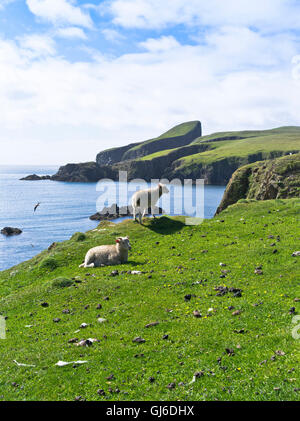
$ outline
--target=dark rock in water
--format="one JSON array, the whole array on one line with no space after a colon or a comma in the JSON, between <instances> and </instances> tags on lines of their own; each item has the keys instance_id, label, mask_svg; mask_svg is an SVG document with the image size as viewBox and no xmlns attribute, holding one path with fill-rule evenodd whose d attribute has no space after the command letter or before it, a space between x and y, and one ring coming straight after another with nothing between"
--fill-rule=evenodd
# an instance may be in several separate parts
<instances>
[{"instance_id":1,"label":"dark rock in water","mask_svg":"<svg viewBox=\"0 0 300 421\"><path fill-rule=\"evenodd\" d=\"M31 174L33 175L29 175L20 179L20 180L27 181L34 181L45 180L49 180L51 179L51 175L39 176L35 174Z\"/></svg>"},{"instance_id":2,"label":"dark rock in water","mask_svg":"<svg viewBox=\"0 0 300 421\"><path fill-rule=\"evenodd\" d=\"M116 204L114 204L109 207L105 207L100 211L102 212L98 212L90 217L89 219L99 221L116 219L120 217L132 216L133 215L133 211L132 206L124 206L120 207ZM162 208L154 206L154 214L165 214L165 212ZM149 207L147 215L152 214L151 209Z\"/></svg>"},{"instance_id":3,"label":"dark rock in water","mask_svg":"<svg viewBox=\"0 0 300 421\"><path fill-rule=\"evenodd\" d=\"M17 228L8 227L4 227L6 228L1 229L1 234L6 235L4 236L20 235L22 232L22 230Z\"/></svg>"}]
</instances>

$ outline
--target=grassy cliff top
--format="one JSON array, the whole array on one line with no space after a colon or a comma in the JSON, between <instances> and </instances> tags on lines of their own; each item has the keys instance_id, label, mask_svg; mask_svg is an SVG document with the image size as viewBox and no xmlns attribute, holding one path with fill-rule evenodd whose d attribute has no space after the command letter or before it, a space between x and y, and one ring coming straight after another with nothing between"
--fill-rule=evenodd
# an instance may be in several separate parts
<instances>
[{"instance_id":1,"label":"grassy cliff top","mask_svg":"<svg viewBox=\"0 0 300 421\"><path fill-rule=\"evenodd\" d=\"M288 133L284 134L277 134L265 136L251 137L246 138L233 141L216 141L213 149L202 153L193 155L183 158L186 164L193 161L199 161L207 163L229 157L236 156L244 157L252 154L263 153L267 153L275 151L296 151L300 150L300 130L299 133L294 134Z\"/></svg>"},{"instance_id":2,"label":"grassy cliff top","mask_svg":"<svg viewBox=\"0 0 300 421\"><path fill-rule=\"evenodd\" d=\"M1 400L74 400L76 396L91 400L298 400L296 388L300 373L295 370L299 363L299 342L292 337L293 315L288 313L293 306L299 313L299 297L300 257L292 257L292 253L299 249L299 219L300 199L285 200L238 203L228 208L217 217L198 226L184 226L182 218L160 218L156 221L148 219L143 227L129 220L117 225L108 222L99 224L98 229L82 234L77 233L69 240L55 245L34 258L0 274L0 306L2 315L7 316L7 340L0 340L0 368ZM96 245L113 243L116 236L129 235L133 246L128 264L109 268L78 269L87 250ZM83 339L96 338L100 340L89 347L80 347L68 342L73 338ZM54 366L59 360L68 361L86 360L86 364L61 367ZM139 336L146 341L139 344L132 341ZM142 271L140 275L127 274L132 270ZM200 372L199 377L192 383L194 372ZM112 270L118 270L119 276L110 276ZM18 366L14 361L35 366ZM151 322L159 322L156 326L145 327ZM166 388L174 381L175 389ZM98 389L104 390L105 395L98 395ZM197 309L202 317L192 315ZM99 317L106 319L104 323L97 322ZM261 266L260 274L256 274L255 269ZM86 328L80 328L82 323L88 323Z\"/></svg>"},{"instance_id":3,"label":"grassy cliff top","mask_svg":"<svg viewBox=\"0 0 300 421\"><path fill-rule=\"evenodd\" d=\"M116 163L133 159L137 159L145 155L156 152L160 150L175 148L186 145L190 143L199 136L201 135L202 131L200 121L190 121L178 125L172 128L158 137L137 143L133 143L120 147L105 150L97 154L96 160L99 165L110 165Z\"/></svg>"},{"instance_id":4,"label":"grassy cliff top","mask_svg":"<svg viewBox=\"0 0 300 421\"><path fill-rule=\"evenodd\" d=\"M285 126L281 127L267 130L257 130L235 131L219 132L197 138L193 143L198 143L210 141L216 141L224 139L232 140L236 140L248 138L253 138L265 136L274 135L296 134L300 135L300 126Z\"/></svg>"},{"instance_id":5,"label":"grassy cliff top","mask_svg":"<svg viewBox=\"0 0 300 421\"><path fill-rule=\"evenodd\" d=\"M137 150L146 144L149 144L154 142L161 141L167 138L171 138L185 135L191 131L196 128L199 123L199 121L189 121L191 122L186 122L178 125L169 130L161 135L155 138L147 140L147 141L140 143L129 150Z\"/></svg>"},{"instance_id":6,"label":"grassy cliff top","mask_svg":"<svg viewBox=\"0 0 300 421\"><path fill-rule=\"evenodd\" d=\"M267 154L274 151L291 151L295 152L300 150L300 127L291 126L289 127L281 127L276 129L261 131L242 131L222 132L200 137L194 140L190 145L191 147L196 144L208 144L210 149L204 152L189 155L180 159L180 166L187 166L199 163L206 164L226 158L235 157L245 157L252 154L262 153ZM165 156L174 151L174 149L155 152L140 159L145 160L151 160L161 156Z\"/></svg>"},{"instance_id":7,"label":"grassy cliff top","mask_svg":"<svg viewBox=\"0 0 300 421\"><path fill-rule=\"evenodd\" d=\"M199 123L199 121L189 121L175 126L169 130L157 137L149 139L145 141L134 143L132 143L132 148L131 146L130 150L135 150L139 149L142 145L150 143L168 138L181 136L186 134L196 127ZM115 148L110 148L105 150L106 152L111 151L118 149L120 148L118 147L113 147Z\"/></svg>"}]
</instances>

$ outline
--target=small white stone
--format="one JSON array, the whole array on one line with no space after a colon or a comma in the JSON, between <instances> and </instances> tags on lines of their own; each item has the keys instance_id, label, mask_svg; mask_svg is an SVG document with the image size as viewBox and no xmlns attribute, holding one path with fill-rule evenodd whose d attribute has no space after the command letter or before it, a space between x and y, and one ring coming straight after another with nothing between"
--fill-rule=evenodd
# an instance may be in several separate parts
<instances>
[{"instance_id":1,"label":"small white stone","mask_svg":"<svg viewBox=\"0 0 300 421\"><path fill-rule=\"evenodd\" d=\"M98 322L101 323L103 323L107 321L107 319L102 318L98 318Z\"/></svg>"}]
</instances>

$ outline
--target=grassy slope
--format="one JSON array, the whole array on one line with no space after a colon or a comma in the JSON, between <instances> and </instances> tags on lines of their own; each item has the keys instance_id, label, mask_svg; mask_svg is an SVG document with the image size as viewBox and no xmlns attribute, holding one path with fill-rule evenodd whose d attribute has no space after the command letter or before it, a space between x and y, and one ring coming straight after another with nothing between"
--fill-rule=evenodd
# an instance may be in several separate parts
<instances>
[{"instance_id":1,"label":"grassy slope","mask_svg":"<svg viewBox=\"0 0 300 421\"><path fill-rule=\"evenodd\" d=\"M128 152L140 149L142 147L146 144L149 144L163 141L165 139L175 137L182 136L188 133L196 127L196 125L200 122L196 121L191 121L189 122L183 123L174 127L156 138L150 139L139 144L131 148Z\"/></svg>"},{"instance_id":2,"label":"grassy slope","mask_svg":"<svg viewBox=\"0 0 300 421\"><path fill-rule=\"evenodd\" d=\"M300 148L300 131L299 134L284 134L286 135L277 134L266 136L262 136L237 140L230 142L218 142L215 149L213 150L190 156L184 159L186 163L200 159L199 160L204 163L208 163L228 157L236 156L243 157L261 152L267 154L273 151L298 151Z\"/></svg>"},{"instance_id":3,"label":"grassy slope","mask_svg":"<svg viewBox=\"0 0 300 421\"><path fill-rule=\"evenodd\" d=\"M171 137L176 137L181 136L186 134L195 127L198 122L199 121L189 121L191 122L186 122L175 126L166 132L155 138L152 138L145 141L139 142L132 144L132 147L127 151L133 150L137 150L145 144L154 142L162 140ZM109 148L102 152L106 152L113 151L120 148L121 147L112 147L114 148Z\"/></svg>"},{"instance_id":4,"label":"grassy slope","mask_svg":"<svg viewBox=\"0 0 300 421\"><path fill-rule=\"evenodd\" d=\"M201 226L183 226L178 219L161 218L157 223L147 219L146 226L141 227L130 221L118 225L103 223L98 227L103 231L89 231L81 242L76 234L68 241L10 270L0 273L1 313L7 316L7 340L0 340L0 400L21 400L73 400L77 395L89 400L178 400L298 400L300 393L293 390L299 386L299 342L292 338L292 316L288 314L290 307L300 308L294 300L299 294L300 258L291 257L292 252L299 249L299 199L242 203L231 206L215 219L205 221ZM128 265L113 268L81 269L77 268L90 246L114 242L115 235L130 234L133 248ZM241 298L234 298L231 292L219 298L213 288L220 285L241 288L243 292ZM100 342L89 348L81 348L67 342L72 337L85 338L99 338ZM62 289L53 286L53 279L59 276L70 278L78 277L82 282ZM87 359L88 365L60 367L53 366L59 360L71 361ZM121 274L115 277L109 277L112 269L146 271L143 275ZM195 371L203 371L204 375L193 384L189 384ZM140 335L147 341L143 344L132 343L132 338ZM18 367L12 360L33 365L37 367ZM257 265L263 265L263 275L253 274ZM241 316L233 316L229 306L242 311ZM196 318L191 314L196 308L202 313L203 318ZM285 355L271 359L277 349L284 351ZM185 294L196 294L189 303L184 300ZM160 321L158 326L145 328L146 323ZM230 271L224 279L220 279L221 269ZM171 382L176 382L176 388L169 391L166 386ZM75 334L82 322L91 324ZM235 356L227 355L225 348L233 348ZM120 388L120 393L109 393L108 388ZM97 322L97 316L108 320L104 325ZM98 396L97 389L104 389L107 396ZM70 308L71 314L61 314L64 308ZM44 309L40 304L46 300L50 306ZM207 317L209 307L217 310ZM112 374L116 377L113 381L105 379ZM148 382L150 375L156 379L153 383ZM59 323L52 322L55 317L62 319ZM95 309L98 303L102 304L102 310ZM245 328L245 334L234 333ZM162 339L163 334L169 334L169 339ZM227 267L220 267L219 262L226 263Z\"/></svg>"},{"instance_id":5,"label":"grassy slope","mask_svg":"<svg viewBox=\"0 0 300 421\"><path fill-rule=\"evenodd\" d=\"M267 156L272 151L300 151L300 127L282 127L277 129L262 131L223 132L197 138L191 145L205 143L209 143L211 149L204 152L184 157L179 160L180 164L178 168L198 164L208 164L215 161L230 157L244 157L261 152ZM171 150L154 153L141 158L144 160L150 160L159 156L167 155Z\"/></svg>"}]
</instances>

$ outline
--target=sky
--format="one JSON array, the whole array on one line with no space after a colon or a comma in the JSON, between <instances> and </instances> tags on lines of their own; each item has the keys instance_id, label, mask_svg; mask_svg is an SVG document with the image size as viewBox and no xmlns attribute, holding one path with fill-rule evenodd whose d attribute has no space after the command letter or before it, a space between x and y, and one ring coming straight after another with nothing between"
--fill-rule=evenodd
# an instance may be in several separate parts
<instances>
[{"instance_id":1,"label":"sky","mask_svg":"<svg viewBox=\"0 0 300 421\"><path fill-rule=\"evenodd\" d=\"M0 164L37 165L60 165L71 162L92 161L101 150L157 136L177 124L192 120L201 120L204 134L220 131L250 129L266 129L289 125L300 125L300 0L102 0L0 0Z\"/></svg>"}]
</instances>

